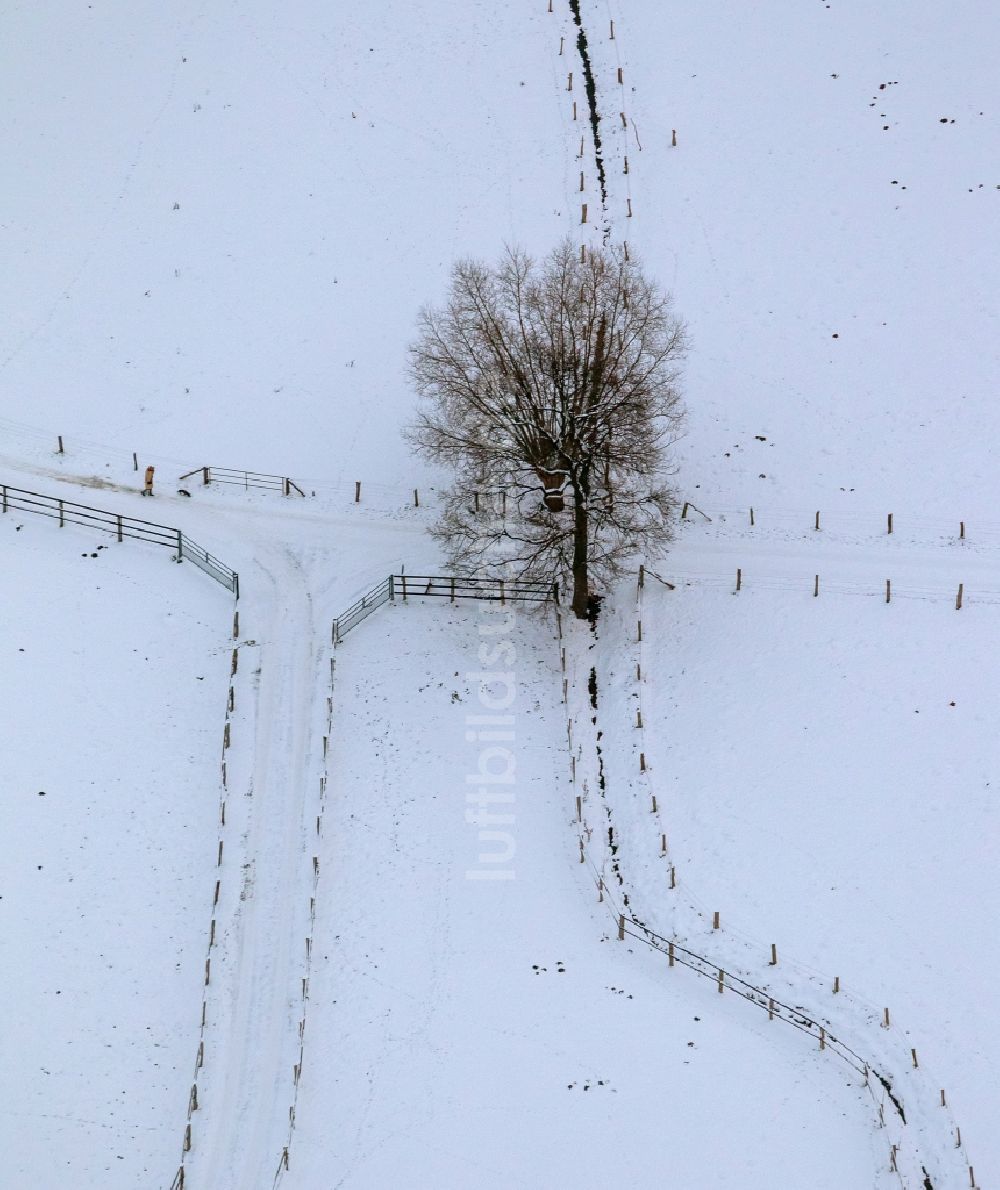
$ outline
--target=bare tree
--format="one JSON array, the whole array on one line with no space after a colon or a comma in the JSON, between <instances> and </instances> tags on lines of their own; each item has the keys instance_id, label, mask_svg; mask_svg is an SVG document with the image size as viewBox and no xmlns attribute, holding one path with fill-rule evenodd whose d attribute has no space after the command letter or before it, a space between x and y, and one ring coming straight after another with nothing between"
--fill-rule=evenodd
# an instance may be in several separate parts
<instances>
[{"instance_id":1,"label":"bare tree","mask_svg":"<svg viewBox=\"0 0 1000 1190\"><path fill-rule=\"evenodd\" d=\"M677 380L688 341L683 323L673 314L670 299L621 248L581 251L565 240L540 262L510 247L496 268L469 259L454 265L449 296L443 307L421 310L416 341L410 349L410 372L422 404L407 434L424 454L456 471L434 534L447 546L451 561L479 572L500 568L508 575L536 579L571 574L575 615L586 617L592 580L607 581L640 549L654 554L670 540L668 515L674 500L666 479L667 450L678 434L682 416Z\"/></svg>"}]
</instances>

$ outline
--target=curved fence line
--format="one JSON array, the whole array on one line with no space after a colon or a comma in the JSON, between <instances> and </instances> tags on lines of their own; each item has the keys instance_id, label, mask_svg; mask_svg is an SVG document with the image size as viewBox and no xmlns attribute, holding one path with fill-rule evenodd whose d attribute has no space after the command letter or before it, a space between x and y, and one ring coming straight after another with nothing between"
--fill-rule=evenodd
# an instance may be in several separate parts
<instances>
[{"instance_id":1,"label":"curved fence line","mask_svg":"<svg viewBox=\"0 0 1000 1190\"><path fill-rule=\"evenodd\" d=\"M189 560L239 598L239 583L238 574L183 533L180 529L104 510L0 483L0 512L19 511L56 520L60 527L70 524L94 529L114 536L119 542L130 539L174 549L178 560Z\"/></svg>"},{"instance_id":2,"label":"curved fence line","mask_svg":"<svg viewBox=\"0 0 1000 1190\"><path fill-rule=\"evenodd\" d=\"M580 862L586 863L594 879L599 902L605 905L619 940L632 939L666 956L669 966L679 965L714 983L720 993L730 990L768 1015L768 1019L781 1021L811 1037L820 1051L828 1049L863 1078L877 1116L877 1127L897 1137L897 1143L888 1144L887 1172L902 1186L922 1190L943 1190L942 1184L932 1182L918 1150L904 1139L913 1135L914 1116L923 1124L924 1112L910 1110L923 1105L903 1103L888 1075L832 1031L825 1018L790 1005L719 963L693 950L683 940L666 937L649 928L631 909L620 867L620 845L611 845L610 878L606 853L599 866L593 855L592 838L596 830L587 822L587 807L592 804L587 779L578 772L578 758L582 761L588 715L582 714L574 721L569 708L569 678L563 678L563 698L567 713L567 738L570 754L571 784L576 792L576 813ZM611 808L602 791L598 800L612 829L598 830L598 838L610 838L614 832ZM564 640L561 615L557 608L557 624L560 646ZM616 882L621 888L621 905L613 894ZM567 671L565 646L561 650L563 673ZM972 1187L977 1185L971 1167L966 1165ZM598 756L598 786L604 776ZM646 773L645 756L641 755L640 770ZM956 1160L965 1164L964 1147ZM677 887L672 875L670 887Z\"/></svg>"}]
</instances>

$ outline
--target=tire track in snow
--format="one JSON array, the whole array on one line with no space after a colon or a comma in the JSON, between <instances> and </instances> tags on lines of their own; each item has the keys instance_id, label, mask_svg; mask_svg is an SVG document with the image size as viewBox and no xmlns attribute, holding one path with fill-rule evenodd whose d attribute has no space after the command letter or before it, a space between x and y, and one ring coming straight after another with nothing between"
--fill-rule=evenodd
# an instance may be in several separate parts
<instances>
[{"instance_id":1,"label":"tire track in snow","mask_svg":"<svg viewBox=\"0 0 1000 1190\"><path fill-rule=\"evenodd\" d=\"M245 598L242 616L247 625L260 624L259 684L256 693L252 777L239 862L252 865L253 881L233 918L226 923L221 955L232 991L205 1057L211 1074L190 1167L192 1185L210 1190L240 1190L269 1185L287 1136L287 1106L298 1049L296 1026L307 886L305 819L309 790L314 789L313 723L321 702L320 653L307 577L289 549L275 546L257 561L272 590L266 598Z\"/></svg>"}]
</instances>

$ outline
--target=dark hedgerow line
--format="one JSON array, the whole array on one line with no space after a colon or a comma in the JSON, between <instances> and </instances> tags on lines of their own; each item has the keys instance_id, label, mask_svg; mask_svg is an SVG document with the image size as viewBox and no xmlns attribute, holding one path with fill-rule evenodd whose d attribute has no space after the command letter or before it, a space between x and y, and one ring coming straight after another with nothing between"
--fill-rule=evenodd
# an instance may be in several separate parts
<instances>
[{"instance_id":1,"label":"dark hedgerow line","mask_svg":"<svg viewBox=\"0 0 1000 1190\"><path fill-rule=\"evenodd\" d=\"M607 204L606 177L602 153L602 144L599 129L600 117L597 110L596 86L590 58L586 33L583 26L579 0L568 0L575 24L578 26L577 47L582 63L586 93L595 152L595 160L601 194L602 208L606 210Z\"/></svg>"}]
</instances>

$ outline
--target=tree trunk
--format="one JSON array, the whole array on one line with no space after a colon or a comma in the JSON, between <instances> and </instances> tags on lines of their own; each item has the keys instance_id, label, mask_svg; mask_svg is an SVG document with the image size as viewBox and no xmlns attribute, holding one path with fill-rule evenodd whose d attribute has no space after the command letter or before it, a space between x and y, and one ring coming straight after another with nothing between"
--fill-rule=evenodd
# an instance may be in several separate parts
<instances>
[{"instance_id":1,"label":"tree trunk","mask_svg":"<svg viewBox=\"0 0 1000 1190\"><path fill-rule=\"evenodd\" d=\"M589 514L586 491L576 481L573 486L574 496L573 581L572 609L577 618L586 620L588 613L589 585L588 555L589 551Z\"/></svg>"}]
</instances>

